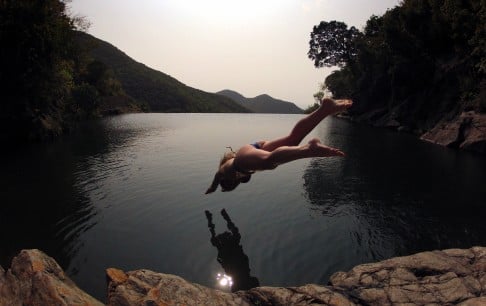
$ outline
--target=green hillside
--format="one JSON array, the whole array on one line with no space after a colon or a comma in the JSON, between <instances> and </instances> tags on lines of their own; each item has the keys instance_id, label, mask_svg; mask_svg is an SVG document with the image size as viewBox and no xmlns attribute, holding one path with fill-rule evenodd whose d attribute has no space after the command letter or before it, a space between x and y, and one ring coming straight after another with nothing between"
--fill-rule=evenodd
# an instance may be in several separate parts
<instances>
[{"instance_id":1,"label":"green hillside","mask_svg":"<svg viewBox=\"0 0 486 306\"><path fill-rule=\"evenodd\" d=\"M119 50L109 44L77 30L84 28L84 18L72 18L64 0L24 0L22 1L0 1L0 68L0 142L5 143L22 143L52 140L77 128L79 122L107 115L131 112L151 111L160 112L250 112L228 98L191 88L164 74L136 62Z\"/></svg>"},{"instance_id":2,"label":"green hillside","mask_svg":"<svg viewBox=\"0 0 486 306\"><path fill-rule=\"evenodd\" d=\"M134 60L112 45L83 32L79 32L78 37L79 42L88 49L93 59L104 63L113 71L115 76L120 82L127 95L147 106L149 111L156 112L251 112L228 98L189 87L168 75L150 68Z\"/></svg>"},{"instance_id":3,"label":"green hillside","mask_svg":"<svg viewBox=\"0 0 486 306\"><path fill-rule=\"evenodd\" d=\"M256 113L270 113L293 114L302 114L303 110L298 107L293 103L277 99L265 94L260 95L253 98L247 98L243 96L237 92L230 90L224 90L217 92L217 94L228 97L235 101L241 105Z\"/></svg>"}]
</instances>

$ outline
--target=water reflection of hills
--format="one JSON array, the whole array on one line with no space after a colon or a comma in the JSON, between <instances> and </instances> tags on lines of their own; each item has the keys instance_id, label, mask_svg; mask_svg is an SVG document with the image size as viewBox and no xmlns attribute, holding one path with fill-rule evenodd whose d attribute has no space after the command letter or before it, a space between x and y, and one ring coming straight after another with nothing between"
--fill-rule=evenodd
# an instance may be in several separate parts
<instances>
[{"instance_id":1,"label":"water reflection of hills","mask_svg":"<svg viewBox=\"0 0 486 306\"><path fill-rule=\"evenodd\" d=\"M348 123L335 120L325 136L331 144L336 144L348 154L345 159L315 159L311 161L303 176L305 190L311 210L323 216L344 220L353 244L367 254L366 258L379 259L426 250L469 247L486 244L484 216L486 216L486 207L482 204L486 198L486 190L479 185L486 180L485 161L472 156L423 143L412 137L375 129L353 127L347 131Z\"/></svg>"}]
</instances>

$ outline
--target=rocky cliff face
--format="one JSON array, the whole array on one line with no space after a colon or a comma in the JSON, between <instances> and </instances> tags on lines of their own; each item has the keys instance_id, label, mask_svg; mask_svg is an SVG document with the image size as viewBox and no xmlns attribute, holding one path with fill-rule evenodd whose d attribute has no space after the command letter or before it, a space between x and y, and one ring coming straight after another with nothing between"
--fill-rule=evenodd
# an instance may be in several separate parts
<instances>
[{"instance_id":1,"label":"rocky cliff face","mask_svg":"<svg viewBox=\"0 0 486 306\"><path fill-rule=\"evenodd\" d=\"M473 111L468 112L464 112L452 119L445 119L442 120L430 129L425 127L412 130L408 126L401 123L396 112L389 113L386 108L382 108L356 116L350 117L357 122L363 122L378 127L383 127L393 129L402 132L409 132L419 136L423 140L444 146L458 149L462 149L486 155L486 113L477 113ZM449 118L449 115L444 115L445 118Z\"/></svg>"},{"instance_id":2,"label":"rocky cliff face","mask_svg":"<svg viewBox=\"0 0 486 306\"><path fill-rule=\"evenodd\" d=\"M228 293L188 282L179 277L145 270L126 272L112 268L107 269L108 289L108 305L318 305L389 305L393 304L408 305L486 305L486 247L475 247L467 250L454 249L441 251L426 252L404 257L399 257L376 263L360 265L347 272L338 272L332 276L329 285L323 286L313 284L297 287L280 288L272 287L259 287L246 291ZM10 269L6 272L0 268L0 305L101 305L98 301L89 296L74 285L65 275L53 259L37 250L22 251L14 260Z\"/></svg>"},{"instance_id":3,"label":"rocky cliff face","mask_svg":"<svg viewBox=\"0 0 486 306\"><path fill-rule=\"evenodd\" d=\"M422 135L421 139L445 146L473 151L486 154L486 114L479 114L472 112L464 112L456 119L446 122L442 122L435 126L433 129Z\"/></svg>"},{"instance_id":4,"label":"rocky cliff face","mask_svg":"<svg viewBox=\"0 0 486 306\"><path fill-rule=\"evenodd\" d=\"M65 274L56 261L38 250L23 250L18 256L13 259L10 269L6 272L0 267L0 306L47 305L91 305L95 306L103 304L78 288Z\"/></svg>"}]
</instances>

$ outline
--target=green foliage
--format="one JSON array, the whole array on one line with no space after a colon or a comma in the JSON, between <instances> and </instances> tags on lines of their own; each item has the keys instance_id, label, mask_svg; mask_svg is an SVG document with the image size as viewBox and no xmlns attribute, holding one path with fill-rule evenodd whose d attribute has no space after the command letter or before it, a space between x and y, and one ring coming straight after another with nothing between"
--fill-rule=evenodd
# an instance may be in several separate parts
<instances>
[{"instance_id":1,"label":"green foliage","mask_svg":"<svg viewBox=\"0 0 486 306\"><path fill-rule=\"evenodd\" d=\"M90 84L86 83L82 83L74 88L72 94L73 94L73 98L77 106L81 109L86 111L90 114L93 114L97 109L100 103L100 96L99 92L96 87Z\"/></svg>"},{"instance_id":2,"label":"green foliage","mask_svg":"<svg viewBox=\"0 0 486 306\"><path fill-rule=\"evenodd\" d=\"M72 18L68 16L65 2L58 0L32 0L12 1L0 1L0 61L1 65L0 76L0 108L0 139L12 141L41 140L55 137L70 129L76 119L98 114L98 108L102 104L104 96L119 94L122 88L107 68L99 63L90 63L85 50L79 47L74 38L76 25L83 22L82 18Z\"/></svg>"},{"instance_id":3,"label":"green foliage","mask_svg":"<svg viewBox=\"0 0 486 306\"><path fill-rule=\"evenodd\" d=\"M355 39L360 35L359 31L354 27L348 29L346 23L334 21L328 22L323 21L318 25L314 27L312 33L311 31L310 49L308 53L308 57L313 60L316 67L321 67L325 66L329 67L334 66L342 66L353 58L356 54L356 49L354 43Z\"/></svg>"},{"instance_id":4,"label":"green foliage","mask_svg":"<svg viewBox=\"0 0 486 306\"><path fill-rule=\"evenodd\" d=\"M351 41L344 39L346 27L337 22L323 23L325 27L314 27L312 36L334 38L338 41L322 48L320 42L333 41L326 39L311 41L309 54L314 56L313 60L316 67L334 65L342 67L325 78L325 84L335 98L351 97L355 102L351 110L356 115L378 110L390 117L411 128L430 127L444 114L471 108L477 111L484 111L482 104L484 92L480 84L484 84L486 69L486 0L465 0L405 0L398 6L389 10L382 16L371 16L361 34L352 35ZM343 46L353 46L352 56L342 57L347 49Z\"/></svg>"},{"instance_id":5,"label":"green foliage","mask_svg":"<svg viewBox=\"0 0 486 306\"><path fill-rule=\"evenodd\" d=\"M352 96L353 90L355 90L351 87L349 85L354 83L353 76L349 71L350 69L347 67L341 70L337 70L331 73L324 85L327 90L331 92L334 98L344 98Z\"/></svg>"},{"instance_id":6,"label":"green foliage","mask_svg":"<svg viewBox=\"0 0 486 306\"><path fill-rule=\"evenodd\" d=\"M1 138L15 137L30 138L37 138L41 136L38 130L44 128L43 123L47 117L60 121L64 106L69 97L73 78L73 69L70 56L73 51L71 34L73 26L65 11L65 5L62 1L52 0L39 1L29 0L18 1L8 0L0 1L0 66L0 94L2 102L0 116L1 132Z\"/></svg>"}]
</instances>

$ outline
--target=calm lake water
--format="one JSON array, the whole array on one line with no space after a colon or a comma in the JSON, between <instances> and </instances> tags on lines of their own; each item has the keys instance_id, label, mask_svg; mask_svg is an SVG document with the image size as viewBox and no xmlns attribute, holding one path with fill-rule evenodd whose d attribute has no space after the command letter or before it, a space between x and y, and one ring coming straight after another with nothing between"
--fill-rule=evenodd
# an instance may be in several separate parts
<instances>
[{"instance_id":1,"label":"calm lake water","mask_svg":"<svg viewBox=\"0 0 486 306\"><path fill-rule=\"evenodd\" d=\"M79 133L57 143L4 152L1 181L0 232L0 257L2 266L7 267L11 258L24 248L38 248L55 258L80 287L104 302L106 290L104 270L109 267L117 267L126 271L143 268L181 276L190 281L217 288L217 273L224 273L234 276L233 290L255 286L295 286L310 283L326 284L333 272L349 269L355 265L428 250L486 245L486 158L465 152L459 152L423 142L411 136L327 117L308 137L320 137L324 143L340 148L348 154L346 158L325 158L302 160L281 166L275 170L255 174L248 184L241 184L234 192L204 195L226 146L236 147L258 140L286 135L301 115L227 114L131 114L108 118L87 124Z\"/></svg>"}]
</instances>

